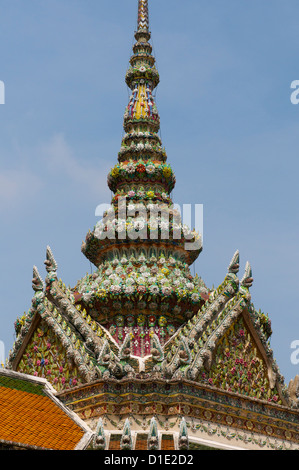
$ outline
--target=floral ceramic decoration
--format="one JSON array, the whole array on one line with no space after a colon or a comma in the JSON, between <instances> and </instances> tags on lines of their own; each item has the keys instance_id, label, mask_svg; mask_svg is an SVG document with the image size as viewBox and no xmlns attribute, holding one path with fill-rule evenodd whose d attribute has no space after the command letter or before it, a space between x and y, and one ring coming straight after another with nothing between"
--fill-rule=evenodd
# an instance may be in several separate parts
<instances>
[{"instance_id":1,"label":"floral ceramic decoration","mask_svg":"<svg viewBox=\"0 0 299 470\"><path fill-rule=\"evenodd\" d=\"M32 374L37 377L42 377L47 379L57 390L61 390L74 387L82 383L80 376L76 368L70 363L62 346L57 340L52 330L47 327L42 321L40 325L35 332L25 351L22 359L18 367L18 371L27 374Z\"/></svg>"},{"instance_id":2,"label":"floral ceramic decoration","mask_svg":"<svg viewBox=\"0 0 299 470\"><path fill-rule=\"evenodd\" d=\"M261 399L265 399L274 403L280 402L278 393L276 389L271 390L268 377L266 365L259 353L256 345L252 337L244 324L244 322L241 317L230 329L224 337L220 340L216 351L215 360L209 373L202 373L202 380L209 384L226 390L244 394L253 397Z\"/></svg>"}]
</instances>

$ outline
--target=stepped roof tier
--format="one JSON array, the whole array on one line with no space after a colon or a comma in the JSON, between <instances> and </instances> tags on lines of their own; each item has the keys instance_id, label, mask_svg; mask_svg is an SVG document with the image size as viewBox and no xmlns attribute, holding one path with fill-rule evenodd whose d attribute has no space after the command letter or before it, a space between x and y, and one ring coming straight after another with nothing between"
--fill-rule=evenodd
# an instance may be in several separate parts
<instances>
[{"instance_id":1,"label":"stepped roof tier","mask_svg":"<svg viewBox=\"0 0 299 470\"><path fill-rule=\"evenodd\" d=\"M95 433L90 448L102 450L126 449L172 450L216 448L247 449L299 449L299 377L287 387L277 365L270 345L271 325L270 318L254 306L250 291L253 281L251 266L247 262L243 276L239 280L240 258L238 250L232 257L222 283L215 289L208 289L200 277L191 275L190 266L202 250L200 236L183 225L173 206L171 195L175 179L158 135L160 120L154 101L153 92L159 81L150 41L147 0L139 0L137 29L126 82L132 93L124 118L124 134L117 163L108 176L108 185L114 194L110 208L83 243L81 252L97 267L95 272L80 279L74 288L67 287L58 276L58 266L51 249L47 246L45 266L47 273L44 281L37 268L33 268L33 296L30 310L15 322L16 340L6 365L8 369L47 379L57 391L57 398L80 417Z\"/></svg>"},{"instance_id":2,"label":"stepped roof tier","mask_svg":"<svg viewBox=\"0 0 299 470\"><path fill-rule=\"evenodd\" d=\"M107 330L76 302L73 290L66 287L57 277L57 265L48 247L46 265L48 273L44 282L34 267L33 287L35 292L30 310L16 325L18 336L6 367L20 372L46 378L58 392L57 397L94 431L93 448L114 450L123 448L148 449L165 449L183 449L187 439L189 449L201 449L208 445L211 430L219 448L238 448L299 449L298 392L298 377L287 388L277 365L269 342L272 332L269 317L254 308L249 290L253 282L251 268L247 262L243 278L238 280L239 252L233 256L223 283L213 291L197 313L176 330L171 331L167 322L162 325L147 324L142 315L137 315L137 324L127 325L122 321ZM137 345L141 350L147 341L149 349L148 355L134 355ZM183 440L182 429L187 433Z\"/></svg>"},{"instance_id":3,"label":"stepped roof tier","mask_svg":"<svg viewBox=\"0 0 299 470\"><path fill-rule=\"evenodd\" d=\"M126 75L126 82L131 91L131 95L124 117L124 133L118 158L118 162L112 169L108 176L108 186L114 194L110 209L105 213L102 221L88 234L82 246L82 252L97 268L96 274L81 279L77 286L77 300L90 312L94 319L106 324L108 328L124 320L129 326L133 321L138 328L136 313L143 315L147 324L159 322L159 315L172 320L172 326L176 329L187 319L191 318L208 297L208 292L202 280L197 276L193 279L189 267L195 260L202 249L200 236L184 225L179 213L174 207L171 196L176 180L170 165L166 163L167 157L158 133L160 128L160 120L154 99L153 92L159 82L159 76L152 53L152 47L149 42L151 35L148 22L148 2L139 2L138 22L130 65ZM121 321L118 314L121 309L123 318ZM134 354L144 355L137 349Z\"/></svg>"}]
</instances>

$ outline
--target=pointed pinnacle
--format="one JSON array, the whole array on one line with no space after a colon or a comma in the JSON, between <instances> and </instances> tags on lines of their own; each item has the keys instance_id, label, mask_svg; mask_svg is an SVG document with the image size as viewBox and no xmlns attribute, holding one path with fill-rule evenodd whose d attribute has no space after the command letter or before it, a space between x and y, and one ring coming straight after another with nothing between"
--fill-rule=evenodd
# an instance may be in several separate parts
<instances>
[{"instance_id":1,"label":"pointed pinnacle","mask_svg":"<svg viewBox=\"0 0 299 470\"><path fill-rule=\"evenodd\" d=\"M189 443L187 426L186 422L184 417L183 417L180 424L179 436L179 440L178 444L179 446L179 450L188 450L189 448Z\"/></svg>"},{"instance_id":2,"label":"pointed pinnacle","mask_svg":"<svg viewBox=\"0 0 299 470\"><path fill-rule=\"evenodd\" d=\"M229 273L237 274L239 271L239 263L240 259L239 250L237 250L233 256L233 257L229 265L228 270Z\"/></svg>"},{"instance_id":3,"label":"pointed pinnacle","mask_svg":"<svg viewBox=\"0 0 299 470\"><path fill-rule=\"evenodd\" d=\"M253 282L252 271L250 263L247 261L245 268L245 272L243 277L241 281L241 285L248 288L252 286Z\"/></svg>"},{"instance_id":4,"label":"pointed pinnacle","mask_svg":"<svg viewBox=\"0 0 299 470\"><path fill-rule=\"evenodd\" d=\"M44 283L42 279L36 266L33 267L33 272L32 287L34 291L42 291L44 287Z\"/></svg>"},{"instance_id":5,"label":"pointed pinnacle","mask_svg":"<svg viewBox=\"0 0 299 470\"><path fill-rule=\"evenodd\" d=\"M124 450L131 450L132 448L132 440L130 422L128 418L127 418L125 422L122 434L121 441L121 449Z\"/></svg>"},{"instance_id":6,"label":"pointed pinnacle","mask_svg":"<svg viewBox=\"0 0 299 470\"><path fill-rule=\"evenodd\" d=\"M52 252L51 248L48 245L47 247L46 256L46 260L44 263L46 267L47 272L55 271L56 272L58 268L58 266Z\"/></svg>"},{"instance_id":7,"label":"pointed pinnacle","mask_svg":"<svg viewBox=\"0 0 299 470\"><path fill-rule=\"evenodd\" d=\"M140 31L149 30L149 17L148 4L148 0L139 0L138 5L138 25L137 30Z\"/></svg>"},{"instance_id":8,"label":"pointed pinnacle","mask_svg":"<svg viewBox=\"0 0 299 470\"><path fill-rule=\"evenodd\" d=\"M157 450L159 446L158 437L158 433L157 422L155 418L153 417L151 420L150 425L150 429L148 439L148 450Z\"/></svg>"},{"instance_id":9,"label":"pointed pinnacle","mask_svg":"<svg viewBox=\"0 0 299 470\"><path fill-rule=\"evenodd\" d=\"M102 418L100 418L97 425L96 434L94 440L94 447L103 450L106 448L106 439L104 429L103 422Z\"/></svg>"}]
</instances>

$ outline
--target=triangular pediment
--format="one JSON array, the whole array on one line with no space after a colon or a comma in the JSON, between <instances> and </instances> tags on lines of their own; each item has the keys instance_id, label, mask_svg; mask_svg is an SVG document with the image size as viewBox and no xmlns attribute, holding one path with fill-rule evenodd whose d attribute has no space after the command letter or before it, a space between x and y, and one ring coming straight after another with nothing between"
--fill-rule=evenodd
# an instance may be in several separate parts
<instances>
[{"instance_id":1,"label":"triangular pediment","mask_svg":"<svg viewBox=\"0 0 299 470\"><path fill-rule=\"evenodd\" d=\"M46 279L46 290L37 269L33 270L33 283L35 294L32 300L32 307L16 323L17 338L9 357L8 367L16 371L45 378L59 391L93 381L104 376L121 378L133 371L133 367L138 368L138 360L130 357L126 352L126 341L122 348L115 342L108 331L91 317L80 305L76 305L71 290L67 288L62 281L57 279L55 269L56 265L50 256L51 252L47 251L47 265L49 274Z\"/></svg>"},{"instance_id":2,"label":"triangular pediment","mask_svg":"<svg viewBox=\"0 0 299 470\"><path fill-rule=\"evenodd\" d=\"M264 349L260 343L252 332L252 327L249 323L247 312L243 311L235 320L218 340L214 349L209 367L205 367L199 377L199 381L226 391L242 394L247 396L282 404L283 399L280 395L280 391L276 383L276 376L273 371L271 361L268 360ZM245 319L247 315L247 322Z\"/></svg>"},{"instance_id":3,"label":"triangular pediment","mask_svg":"<svg viewBox=\"0 0 299 470\"><path fill-rule=\"evenodd\" d=\"M31 336L25 348L17 367L17 371L29 375L45 378L59 391L69 387L80 385L85 382L84 378L78 367L68 353L66 349L59 340L54 331L42 318Z\"/></svg>"},{"instance_id":4,"label":"triangular pediment","mask_svg":"<svg viewBox=\"0 0 299 470\"><path fill-rule=\"evenodd\" d=\"M161 364L161 371L168 378L181 378L201 383L226 391L286 405L288 401L284 379L280 374L269 344L269 338L271 334L271 327L268 317L254 308L248 288L243 281L240 287L235 274L229 274L224 281L213 293L198 313L179 330L165 346L164 351L165 360ZM245 279L250 279L248 274Z\"/></svg>"}]
</instances>

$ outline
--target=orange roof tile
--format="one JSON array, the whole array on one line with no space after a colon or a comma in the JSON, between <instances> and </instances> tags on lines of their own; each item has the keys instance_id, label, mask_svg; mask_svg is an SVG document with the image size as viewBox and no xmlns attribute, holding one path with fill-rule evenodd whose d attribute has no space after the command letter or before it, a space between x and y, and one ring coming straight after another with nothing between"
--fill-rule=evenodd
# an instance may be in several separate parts
<instances>
[{"instance_id":1,"label":"orange roof tile","mask_svg":"<svg viewBox=\"0 0 299 470\"><path fill-rule=\"evenodd\" d=\"M45 384L38 381L34 384L34 378L26 379L23 374L19 376L16 374L10 375L0 370L0 440L18 444L24 446L37 447L56 450L73 450L78 444L85 434L85 430L71 418L49 393L46 393Z\"/></svg>"}]
</instances>

